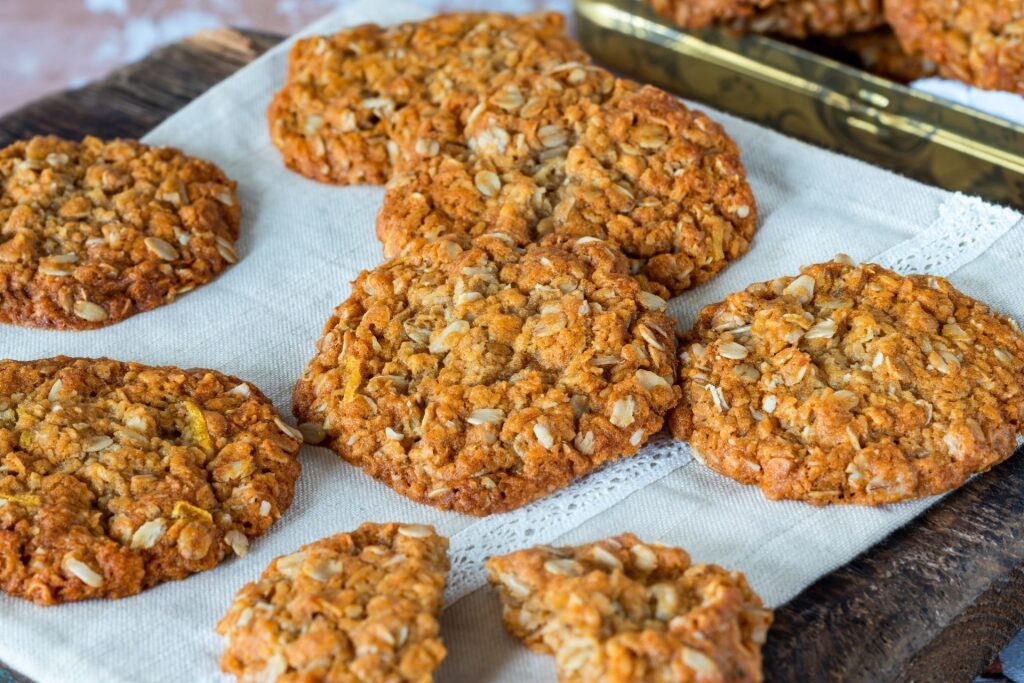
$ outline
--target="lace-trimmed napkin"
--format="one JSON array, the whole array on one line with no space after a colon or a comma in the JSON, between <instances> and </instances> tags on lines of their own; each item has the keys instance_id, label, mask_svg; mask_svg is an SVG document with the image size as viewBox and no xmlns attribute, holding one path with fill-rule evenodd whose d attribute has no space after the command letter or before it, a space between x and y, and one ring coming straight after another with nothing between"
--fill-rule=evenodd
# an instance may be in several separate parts
<instances>
[{"instance_id":1,"label":"lace-trimmed napkin","mask_svg":"<svg viewBox=\"0 0 1024 683\"><path fill-rule=\"evenodd\" d=\"M757 488L740 486L692 461L688 447L660 436L633 458L614 464L550 498L508 514L478 520L408 502L322 448L305 447L294 506L265 538L255 541L248 557L120 601L97 601L44 608L0 594L0 659L41 683L117 683L225 681L217 666L222 644L213 629L239 587L258 576L269 560L310 541L369 520L432 523L451 538L453 569L442 628L449 655L438 680L458 682L554 680L551 659L531 654L502 632L496 598L485 588L481 563L487 555L539 543L574 543L632 529L644 538L684 546L696 559L740 569L769 604L778 605L920 513L931 501L868 509L766 501ZM64 333L0 327L1 355L24 360L59 354L112 357L185 367L210 367L248 379L264 389L283 413L290 413L290 392L332 308L346 297L355 274L383 260L373 227L383 190L375 187L340 188L317 184L285 170L268 137L263 111L285 74L287 43L217 86L153 131L145 140L209 158L238 181L244 216L239 263L214 282L169 305L98 332ZM1024 226L1021 214L921 185L856 161L817 149L723 114L712 113L739 143L763 217L751 252L711 282L672 301L669 311L687 327L700 307L752 282L797 272L799 265L828 259L841 250L860 260L874 260L906 272L924 270L951 277L960 288L1004 311L1024 319ZM309 28L320 34L367 21L386 23L423 17L423 8L373 0L353 4Z\"/></svg>"}]
</instances>

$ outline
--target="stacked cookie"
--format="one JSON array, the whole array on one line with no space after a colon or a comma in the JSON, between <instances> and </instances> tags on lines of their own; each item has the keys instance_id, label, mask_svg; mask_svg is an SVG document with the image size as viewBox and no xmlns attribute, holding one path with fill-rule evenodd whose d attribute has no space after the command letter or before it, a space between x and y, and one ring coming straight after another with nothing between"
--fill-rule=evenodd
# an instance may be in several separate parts
<instances>
[{"instance_id":1,"label":"stacked cookie","mask_svg":"<svg viewBox=\"0 0 1024 683\"><path fill-rule=\"evenodd\" d=\"M308 169L320 149L358 149L361 160L382 153L389 161L374 177L392 173L376 228L390 261L356 279L352 296L335 310L295 391L295 415L345 459L418 502L478 515L510 510L550 493L615 458L632 455L659 429L668 410L672 428L711 467L742 482L760 484L769 496L820 503L887 503L944 492L1010 456L1022 423L1022 337L1014 325L935 277L898 275L875 266L855 266L847 259L809 267L800 276L756 285L704 310L676 359L673 320L664 314L665 299L709 278L747 249L756 211L734 145L720 127L660 90L617 79L575 54L570 41L552 39L549 51L520 32L551 39L556 19L459 15L384 30L365 27L299 43L293 51L290 79L269 109L272 132L313 112L336 112L302 134L274 137L293 168ZM305 66L311 51L348 75L337 88L303 99L308 84L332 78ZM506 45L523 52L483 86L466 75L469 64L493 54L507 64ZM797 3L774 9L788 17L853 16L858 6ZM326 155L314 177L348 182L346 157ZM376 118L359 119L351 93L354 86L376 106L382 98L392 103ZM747 17L772 8L731 6L728 16ZM418 40L428 46L425 68L409 51ZM358 42L368 31L379 38L371 47ZM361 72L391 76L360 79Z\"/></svg>"},{"instance_id":2,"label":"stacked cookie","mask_svg":"<svg viewBox=\"0 0 1024 683\"><path fill-rule=\"evenodd\" d=\"M564 37L559 14L519 18L464 13L391 28L359 27L329 37L300 40L291 52L288 81L267 110L272 139L290 167L318 181L341 183L390 181L376 229L388 258L444 235L502 232L520 248L550 233L611 239L631 260L631 267L656 293L674 295L704 281L747 250L756 222L756 209L737 150L720 126L662 91L617 78L591 64L578 45Z\"/></svg>"},{"instance_id":3,"label":"stacked cookie","mask_svg":"<svg viewBox=\"0 0 1024 683\"><path fill-rule=\"evenodd\" d=\"M1024 25L1024 5L1018 0L850 0L645 0L659 13L687 29L698 29L716 23L744 32L768 33L799 40L818 35L838 40L824 43L827 51L851 54L859 58L864 67L881 75L905 81L938 73L980 88L1024 94L1024 43L1020 38Z\"/></svg>"},{"instance_id":4,"label":"stacked cookie","mask_svg":"<svg viewBox=\"0 0 1024 683\"><path fill-rule=\"evenodd\" d=\"M913 54L921 54L937 65L941 74L984 89L999 90L1024 94L1024 41L1021 36L1024 31L1024 4L1019 0L955 0L948 2L933 0L886 0L885 11L886 17L906 51Z\"/></svg>"},{"instance_id":5,"label":"stacked cookie","mask_svg":"<svg viewBox=\"0 0 1024 683\"><path fill-rule=\"evenodd\" d=\"M660 426L677 399L674 321L664 314L665 298L704 282L748 249L757 214L736 147L719 125L662 91L620 79L592 65L576 44L564 37L558 15L517 18L489 15L453 15L386 29L363 27L298 42L292 52L288 81L267 110L272 136L290 167L317 180L339 183L389 181L376 229L390 261L360 276L349 299L336 309L294 393L298 419L323 429L333 450L405 495L436 506L478 515L508 510L545 495L613 459L634 454Z\"/></svg>"},{"instance_id":6,"label":"stacked cookie","mask_svg":"<svg viewBox=\"0 0 1024 683\"><path fill-rule=\"evenodd\" d=\"M871 30L884 24L883 0L646 0L655 11L672 19L684 28L697 29L714 24L721 24L738 31L775 34L801 39L814 35L839 36Z\"/></svg>"}]
</instances>

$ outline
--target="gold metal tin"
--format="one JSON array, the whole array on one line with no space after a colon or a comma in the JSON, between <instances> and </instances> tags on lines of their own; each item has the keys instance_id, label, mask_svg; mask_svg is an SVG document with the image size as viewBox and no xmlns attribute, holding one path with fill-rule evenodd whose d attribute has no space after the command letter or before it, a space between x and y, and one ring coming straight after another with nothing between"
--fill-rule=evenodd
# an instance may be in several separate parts
<instances>
[{"instance_id":1,"label":"gold metal tin","mask_svg":"<svg viewBox=\"0 0 1024 683\"><path fill-rule=\"evenodd\" d=\"M1024 209L1024 127L908 88L802 49L764 36L733 36L719 29L686 32L654 14L641 0L575 0L578 33L584 46L601 63L636 78L817 145L823 146L947 189L979 195L993 201Z\"/></svg>"}]
</instances>

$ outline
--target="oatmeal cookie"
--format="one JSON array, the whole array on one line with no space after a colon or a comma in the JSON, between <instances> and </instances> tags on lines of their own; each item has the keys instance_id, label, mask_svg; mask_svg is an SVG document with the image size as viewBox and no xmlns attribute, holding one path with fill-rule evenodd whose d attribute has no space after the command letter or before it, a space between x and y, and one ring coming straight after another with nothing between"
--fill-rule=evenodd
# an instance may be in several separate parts
<instances>
[{"instance_id":1,"label":"oatmeal cookie","mask_svg":"<svg viewBox=\"0 0 1024 683\"><path fill-rule=\"evenodd\" d=\"M756 284L702 310L682 352L684 399L669 421L677 438L690 440L695 452L712 468L743 483L759 485L769 498L825 503L883 504L946 492L1011 456L1024 425L1024 338L1015 323L956 290L946 279L925 275L901 276L874 264L855 266L846 259L805 267L800 275Z\"/></svg>"},{"instance_id":2,"label":"oatmeal cookie","mask_svg":"<svg viewBox=\"0 0 1024 683\"><path fill-rule=\"evenodd\" d=\"M597 106L615 96L616 91L636 89L630 82L617 79L602 68L573 64L544 74L519 74L501 80L483 94L464 122L451 115L434 116L417 129L414 153L396 169L377 219L377 233L389 258L446 234L463 233L475 236L484 232L501 231L512 237L522 246L549 232L555 194L566 181L565 158L591 117L597 113Z\"/></svg>"},{"instance_id":3,"label":"oatmeal cookie","mask_svg":"<svg viewBox=\"0 0 1024 683\"><path fill-rule=\"evenodd\" d=\"M1001 90L1024 94L1024 4L1019 0L886 0L886 17L907 52L919 52L938 65L941 74L984 89Z\"/></svg>"},{"instance_id":4,"label":"oatmeal cookie","mask_svg":"<svg viewBox=\"0 0 1024 683\"><path fill-rule=\"evenodd\" d=\"M674 320L664 313L665 300L641 289L618 250L595 238L550 237L521 249L501 232L472 239L463 234L441 239L359 275L350 297L335 310L295 390L294 405L299 420L324 427L331 449L400 493L420 502L477 516L509 510L553 492L611 460L631 455L662 426L664 414L676 404Z\"/></svg>"},{"instance_id":5,"label":"oatmeal cookie","mask_svg":"<svg viewBox=\"0 0 1024 683\"><path fill-rule=\"evenodd\" d=\"M91 598L118 598L213 567L230 554L245 555L250 539L263 535L289 506L300 467L296 457L300 442L295 429L282 422L268 400L250 383L209 370L185 370L100 359L55 358L30 362L0 361L0 590L45 606Z\"/></svg>"},{"instance_id":6,"label":"oatmeal cookie","mask_svg":"<svg viewBox=\"0 0 1024 683\"><path fill-rule=\"evenodd\" d=\"M0 322L35 327L79 330L102 327L174 300L176 296L210 281L238 258L233 245L238 236L240 212L234 184L214 164L182 154L173 148L154 148L129 140L103 141L90 136L77 143L52 137L37 137L0 149Z\"/></svg>"},{"instance_id":7,"label":"oatmeal cookie","mask_svg":"<svg viewBox=\"0 0 1024 683\"><path fill-rule=\"evenodd\" d=\"M447 554L448 541L428 526L365 523L352 533L340 533L304 546L297 552L274 559L258 580L243 587L216 629L227 641L221 669L243 681L275 681L294 683L305 681L428 683L447 652L440 639L438 622L449 565Z\"/></svg>"},{"instance_id":8,"label":"oatmeal cookie","mask_svg":"<svg viewBox=\"0 0 1024 683\"><path fill-rule=\"evenodd\" d=\"M382 184L391 176L393 164L402 157L402 151L415 145L413 134L420 124L443 112L457 117L469 112L492 81L523 72L542 73L567 62L590 63L578 44L565 36L563 17L554 13L521 16L481 13L439 15L428 20L389 27L363 25L329 36L308 38L297 42L291 52L286 86L274 97L267 113L272 140L289 168L318 181L339 184Z\"/></svg>"},{"instance_id":9,"label":"oatmeal cookie","mask_svg":"<svg viewBox=\"0 0 1024 683\"><path fill-rule=\"evenodd\" d=\"M655 11L685 29L699 29L718 23L737 31L774 34L801 39L813 35L837 36L871 30L884 24L883 0L645 0Z\"/></svg>"},{"instance_id":10,"label":"oatmeal cookie","mask_svg":"<svg viewBox=\"0 0 1024 683\"><path fill-rule=\"evenodd\" d=\"M494 92L475 109L465 130L466 148L450 147L401 171L389 184L376 228L389 257L447 233L477 234L501 230L523 245L552 232L612 240L632 260L631 269L661 294L674 295L707 280L747 250L756 227L756 206L735 144L720 125L657 88L611 78L600 70L575 67L547 80L529 79L518 85L511 103L501 99L506 90Z\"/></svg>"},{"instance_id":11,"label":"oatmeal cookie","mask_svg":"<svg viewBox=\"0 0 1024 683\"><path fill-rule=\"evenodd\" d=\"M506 628L534 651L555 655L560 683L621 683L715 681L734 683L756 683L763 680L761 650L773 617L740 574L714 565L692 564L685 550L658 545L647 545L629 533L582 546L557 548L542 546L488 559L486 566L490 581L500 595Z\"/></svg>"}]
</instances>

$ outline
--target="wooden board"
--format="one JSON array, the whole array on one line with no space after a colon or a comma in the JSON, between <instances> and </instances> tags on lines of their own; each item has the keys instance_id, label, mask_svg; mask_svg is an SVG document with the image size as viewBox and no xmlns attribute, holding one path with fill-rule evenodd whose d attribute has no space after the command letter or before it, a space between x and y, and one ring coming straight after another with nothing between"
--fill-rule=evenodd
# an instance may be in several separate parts
<instances>
[{"instance_id":1,"label":"wooden board","mask_svg":"<svg viewBox=\"0 0 1024 683\"><path fill-rule=\"evenodd\" d=\"M815 583L778 611L765 650L766 679L771 683L825 681L849 683L969 683L1024 623L1024 458L1017 456L953 493L916 520L843 567ZM227 30L201 35L162 50L85 88L44 98L0 119L0 145L36 133L53 133L75 138L88 133L104 136L138 136L280 40L272 35ZM0 683L30 683L0 664Z\"/></svg>"}]
</instances>

